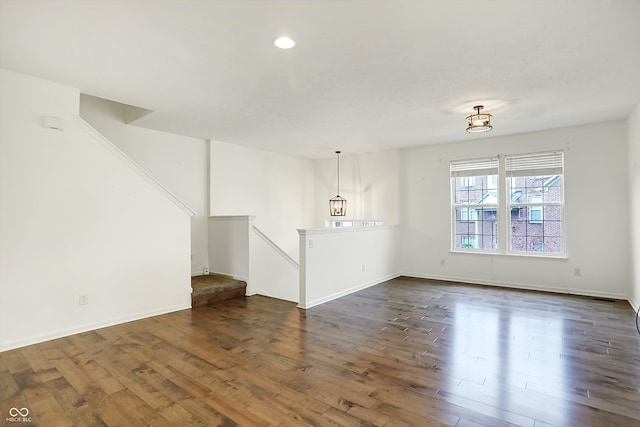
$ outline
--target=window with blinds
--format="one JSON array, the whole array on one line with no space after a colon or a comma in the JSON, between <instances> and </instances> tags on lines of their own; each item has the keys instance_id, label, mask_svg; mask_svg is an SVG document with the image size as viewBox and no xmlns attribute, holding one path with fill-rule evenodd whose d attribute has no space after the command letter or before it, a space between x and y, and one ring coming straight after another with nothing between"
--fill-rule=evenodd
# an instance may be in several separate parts
<instances>
[{"instance_id":1,"label":"window with blinds","mask_svg":"<svg viewBox=\"0 0 640 427\"><path fill-rule=\"evenodd\" d=\"M453 250L474 251L496 251L498 247L498 234L497 217L498 211L497 182L499 163L499 158L489 158L450 162L450 172L452 195L452 221L453 225L452 246Z\"/></svg>"},{"instance_id":2,"label":"window with blinds","mask_svg":"<svg viewBox=\"0 0 640 427\"><path fill-rule=\"evenodd\" d=\"M506 186L509 196L507 200L509 235L508 247L510 252L517 253L560 255L564 254L564 191L563 187L564 165L564 153L559 151L540 153L505 156L505 168Z\"/></svg>"},{"instance_id":3,"label":"window with blinds","mask_svg":"<svg viewBox=\"0 0 640 427\"><path fill-rule=\"evenodd\" d=\"M452 234L452 251L487 252L547 256L561 256L565 254L564 229L564 153L560 151L511 155L450 162Z\"/></svg>"}]
</instances>

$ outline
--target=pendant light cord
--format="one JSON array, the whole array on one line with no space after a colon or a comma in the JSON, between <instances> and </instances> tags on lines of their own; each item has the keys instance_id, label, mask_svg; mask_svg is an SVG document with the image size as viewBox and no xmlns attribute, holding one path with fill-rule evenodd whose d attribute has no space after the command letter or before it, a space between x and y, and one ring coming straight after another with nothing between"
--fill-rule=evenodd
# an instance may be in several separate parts
<instances>
[{"instance_id":1,"label":"pendant light cord","mask_svg":"<svg viewBox=\"0 0 640 427\"><path fill-rule=\"evenodd\" d=\"M337 194L339 197L340 178L340 162L339 158L341 151L336 151L337 157L337 179Z\"/></svg>"}]
</instances>

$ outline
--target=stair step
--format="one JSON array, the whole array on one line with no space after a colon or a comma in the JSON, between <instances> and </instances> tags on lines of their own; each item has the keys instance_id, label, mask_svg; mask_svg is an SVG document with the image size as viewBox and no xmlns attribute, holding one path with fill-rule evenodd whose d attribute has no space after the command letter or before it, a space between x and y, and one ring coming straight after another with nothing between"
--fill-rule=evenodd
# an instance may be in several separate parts
<instances>
[{"instance_id":1,"label":"stair step","mask_svg":"<svg viewBox=\"0 0 640 427\"><path fill-rule=\"evenodd\" d=\"M195 276L191 278L192 292L192 307L196 307L210 304L234 298L245 297L246 293L246 282L234 279L232 277L219 274L211 274L209 275Z\"/></svg>"}]
</instances>

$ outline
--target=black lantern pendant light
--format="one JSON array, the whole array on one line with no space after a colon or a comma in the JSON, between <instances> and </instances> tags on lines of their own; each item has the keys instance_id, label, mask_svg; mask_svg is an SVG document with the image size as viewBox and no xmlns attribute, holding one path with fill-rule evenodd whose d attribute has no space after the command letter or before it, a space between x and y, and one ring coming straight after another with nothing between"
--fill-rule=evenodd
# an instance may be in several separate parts
<instances>
[{"instance_id":1,"label":"black lantern pendant light","mask_svg":"<svg viewBox=\"0 0 640 427\"><path fill-rule=\"evenodd\" d=\"M346 209L347 201L339 195L340 173L340 169L339 156L342 151L336 151L337 159L338 183L338 191L336 196L330 199L329 204L330 202L330 216L346 216Z\"/></svg>"}]
</instances>

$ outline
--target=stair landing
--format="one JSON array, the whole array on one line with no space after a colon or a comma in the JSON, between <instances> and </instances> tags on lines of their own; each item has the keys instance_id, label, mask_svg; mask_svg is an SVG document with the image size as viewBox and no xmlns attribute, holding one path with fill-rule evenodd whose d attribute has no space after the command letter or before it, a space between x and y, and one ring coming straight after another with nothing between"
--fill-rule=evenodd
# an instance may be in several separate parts
<instances>
[{"instance_id":1,"label":"stair landing","mask_svg":"<svg viewBox=\"0 0 640 427\"><path fill-rule=\"evenodd\" d=\"M192 307L197 307L207 305L234 298L244 298L246 294L246 282L234 279L232 277L219 274L209 274L211 275L193 276L191 279L192 292L191 296L192 302Z\"/></svg>"}]
</instances>

